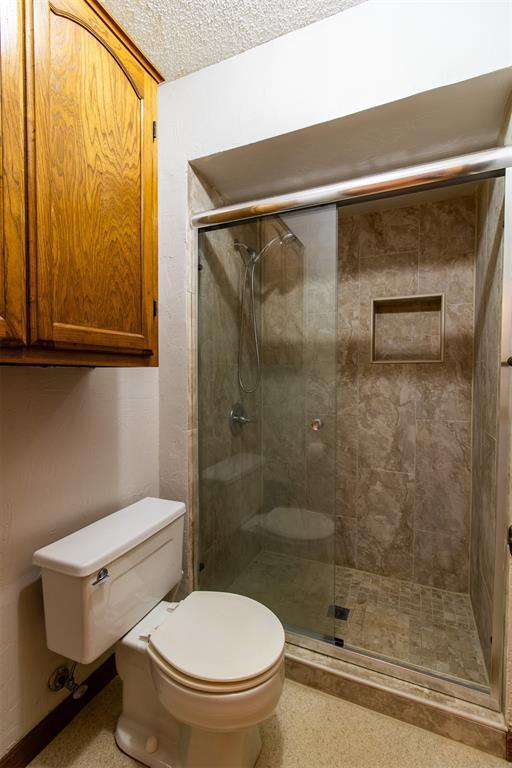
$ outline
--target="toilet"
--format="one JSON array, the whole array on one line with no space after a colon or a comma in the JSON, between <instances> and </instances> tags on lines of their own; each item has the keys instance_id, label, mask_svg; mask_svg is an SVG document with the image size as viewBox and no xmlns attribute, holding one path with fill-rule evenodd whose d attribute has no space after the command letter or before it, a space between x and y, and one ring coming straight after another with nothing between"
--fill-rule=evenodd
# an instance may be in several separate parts
<instances>
[{"instance_id":1,"label":"toilet","mask_svg":"<svg viewBox=\"0 0 512 768\"><path fill-rule=\"evenodd\" d=\"M279 701L284 681L284 630L278 618L266 607L244 596L220 592L193 592L180 603L163 600L179 583L182 575L182 552L185 506L178 502L147 497L33 553L33 563L41 568L47 641L48 648L78 663L89 664L116 643L116 666L123 683L122 712L116 725L115 738L121 750L152 768L253 768L262 746L258 725L271 715Z\"/></svg>"}]
</instances>

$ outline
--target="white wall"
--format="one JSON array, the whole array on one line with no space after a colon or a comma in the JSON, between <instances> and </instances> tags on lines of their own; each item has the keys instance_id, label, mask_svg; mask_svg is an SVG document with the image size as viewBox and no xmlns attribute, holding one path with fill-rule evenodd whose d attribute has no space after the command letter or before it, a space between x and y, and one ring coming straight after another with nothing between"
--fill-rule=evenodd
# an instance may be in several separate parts
<instances>
[{"instance_id":1,"label":"white wall","mask_svg":"<svg viewBox=\"0 0 512 768\"><path fill-rule=\"evenodd\" d=\"M188 358L187 334L196 274L188 255L187 167L189 160L340 117L387 102L511 65L509 4L504 2L379 2L371 1L162 87L159 95L160 231L160 370L102 370L5 368L0 371L0 608L1 754L53 708L59 697L48 692L45 681L58 660L45 646L41 592L36 569L31 566L31 551L141 496L157 493L158 392L160 396L160 494L166 498L187 498Z\"/></svg>"},{"instance_id":2,"label":"white wall","mask_svg":"<svg viewBox=\"0 0 512 768\"><path fill-rule=\"evenodd\" d=\"M507 67L512 64L511 4L497 0L445 2L393 2L373 0L159 88L159 214L161 320L160 395L160 445L161 495L187 498L187 430L191 428L187 403L187 317L196 283L187 204L187 165L193 159L310 126Z\"/></svg>"},{"instance_id":3,"label":"white wall","mask_svg":"<svg viewBox=\"0 0 512 768\"><path fill-rule=\"evenodd\" d=\"M47 679L61 659L46 649L41 585L38 570L30 565L33 551L143 496L158 494L158 371L154 369L73 369L5 367L0 370L0 739L0 756L60 702L63 694L52 694L47 688ZM83 679L92 668L78 667L78 678Z\"/></svg>"}]
</instances>

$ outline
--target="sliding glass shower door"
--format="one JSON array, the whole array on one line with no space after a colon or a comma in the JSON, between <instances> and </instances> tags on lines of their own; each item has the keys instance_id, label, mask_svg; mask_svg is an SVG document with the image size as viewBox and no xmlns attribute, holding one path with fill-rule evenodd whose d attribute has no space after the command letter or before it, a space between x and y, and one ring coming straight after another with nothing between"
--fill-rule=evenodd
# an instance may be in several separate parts
<instances>
[{"instance_id":1,"label":"sliding glass shower door","mask_svg":"<svg viewBox=\"0 0 512 768\"><path fill-rule=\"evenodd\" d=\"M268 605L279 617L290 632L335 642L335 586L336 284L336 208L331 205L319 211L295 213L200 234L199 312L200 586L204 589L222 589L241 593Z\"/></svg>"},{"instance_id":2,"label":"sliding glass shower door","mask_svg":"<svg viewBox=\"0 0 512 768\"><path fill-rule=\"evenodd\" d=\"M199 312L200 588L238 591L267 605L281 618L294 642L350 662L493 707L499 699L502 637L499 533L500 454L508 451L503 423L507 393L500 391L504 257L504 180L497 178L344 205L319 207L200 232Z\"/></svg>"}]
</instances>

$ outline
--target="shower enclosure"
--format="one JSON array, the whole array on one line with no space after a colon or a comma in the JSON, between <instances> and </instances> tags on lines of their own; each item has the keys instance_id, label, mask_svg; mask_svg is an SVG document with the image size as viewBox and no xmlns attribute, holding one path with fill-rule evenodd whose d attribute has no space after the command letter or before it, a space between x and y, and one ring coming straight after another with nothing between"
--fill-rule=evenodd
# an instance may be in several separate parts
<instances>
[{"instance_id":1,"label":"shower enclosure","mask_svg":"<svg viewBox=\"0 0 512 768\"><path fill-rule=\"evenodd\" d=\"M235 591L264 603L281 618L291 642L476 702L498 707L502 633L503 598L496 541L503 264L504 177L500 177L347 205L327 205L200 231L199 238L198 398L199 402L199 588Z\"/></svg>"}]
</instances>

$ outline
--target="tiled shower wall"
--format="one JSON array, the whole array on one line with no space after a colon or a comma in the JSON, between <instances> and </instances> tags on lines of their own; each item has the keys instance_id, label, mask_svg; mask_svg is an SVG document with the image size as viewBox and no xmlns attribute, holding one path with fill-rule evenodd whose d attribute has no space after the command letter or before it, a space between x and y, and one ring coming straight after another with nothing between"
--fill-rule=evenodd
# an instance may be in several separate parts
<instances>
[{"instance_id":1,"label":"tiled shower wall","mask_svg":"<svg viewBox=\"0 0 512 768\"><path fill-rule=\"evenodd\" d=\"M504 179L497 179L480 184L477 196L477 249L475 307L473 447L472 517L470 556L470 593L485 660L490 670L494 569L496 546L495 541L496 485L498 420L498 403L500 360L504 201Z\"/></svg>"},{"instance_id":2,"label":"tiled shower wall","mask_svg":"<svg viewBox=\"0 0 512 768\"><path fill-rule=\"evenodd\" d=\"M283 248L276 246L267 255L261 265L264 290L261 307L263 376L262 381L263 449L265 460L263 472L263 500L265 513L276 507L304 507L306 502L305 478L306 474L304 432L305 406L304 375L303 371L305 347L304 338L305 309L304 292L304 247L297 239ZM279 218L261 221L261 244L268 243L274 238L286 235L289 231Z\"/></svg>"},{"instance_id":3,"label":"tiled shower wall","mask_svg":"<svg viewBox=\"0 0 512 768\"><path fill-rule=\"evenodd\" d=\"M281 537L264 533L264 548L333 564L334 550L336 346L336 209L332 206L313 211L305 211L261 221L260 245L292 231L297 240L269 251L262 265L262 302L261 306L263 371L262 388L263 510L269 512L278 508L296 508L325 514L304 519L296 512L289 517L289 530L284 526ZM323 427L315 432L311 427L312 419L321 419ZM302 536L309 524L311 537L298 536L297 526L302 526Z\"/></svg>"},{"instance_id":4,"label":"tiled shower wall","mask_svg":"<svg viewBox=\"0 0 512 768\"><path fill-rule=\"evenodd\" d=\"M261 510L261 389L253 394L241 393L238 382L237 367L242 271L242 258L233 246L237 238L254 248L258 247L257 225L249 224L245 226L213 231L200 236L199 243L199 304L198 331L200 340L198 365L199 405L199 494L200 498L199 543L201 561L200 582L203 588L227 588L260 549L260 538L257 532L245 530L247 521ZM228 416L233 404L243 402L246 412L254 422L244 427L239 435L233 436L229 428ZM245 369L251 382L256 374L254 368ZM259 325L259 304L256 317Z\"/></svg>"},{"instance_id":5,"label":"tiled shower wall","mask_svg":"<svg viewBox=\"0 0 512 768\"><path fill-rule=\"evenodd\" d=\"M373 211L347 212L340 208L338 223L338 309L336 559L340 565L461 592L468 591L471 493L471 428L475 227L475 197L467 195L446 200L430 200L413 205L393 204ZM370 299L441 293L445 296L445 342L443 363L372 363L370 352Z\"/></svg>"},{"instance_id":6,"label":"tiled shower wall","mask_svg":"<svg viewBox=\"0 0 512 768\"><path fill-rule=\"evenodd\" d=\"M465 593L469 586L484 650L489 659L494 547L495 466L501 249L502 181L488 182L461 196L410 203L394 201L378 209L339 209L336 295L335 210L310 211L209 233L202 238L200 285L200 462L202 586L227 587L261 548L332 562L333 538L302 541L292 536L274 536L258 526L259 514L280 507L298 507L336 515L336 562L340 565ZM370 320L371 298L445 294L444 362L371 363ZM277 235L292 231L298 240L268 253L261 265L257 320L261 338L263 371L260 390L254 395L242 395L236 378L242 261L233 246L236 237L257 249ZM432 326L420 311L416 317L387 318L386 354L393 353L393 344L404 344L410 354ZM230 407L241 398L254 422L233 438L226 424ZM314 433L309 425L316 416L324 421L322 430Z\"/></svg>"}]
</instances>

